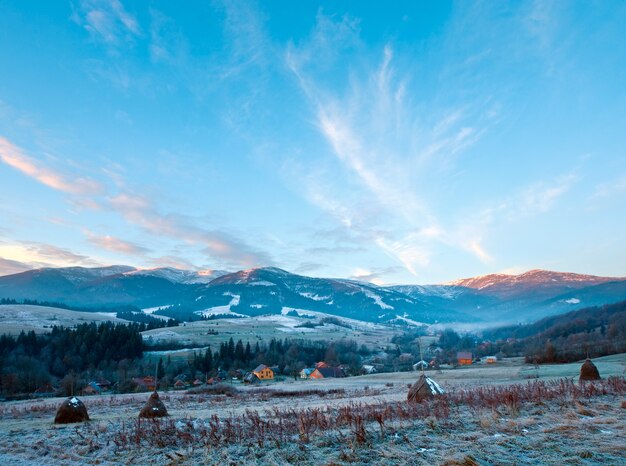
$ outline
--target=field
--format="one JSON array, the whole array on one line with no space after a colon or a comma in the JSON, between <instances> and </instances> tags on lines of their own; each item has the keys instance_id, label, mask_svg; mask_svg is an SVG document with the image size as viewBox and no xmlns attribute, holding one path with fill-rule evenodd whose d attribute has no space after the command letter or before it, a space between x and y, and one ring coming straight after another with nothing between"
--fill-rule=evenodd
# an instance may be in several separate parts
<instances>
[{"instance_id":1,"label":"field","mask_svg":"<svg viewBox=\"0 0 626 466\"><path fill-rule=\"evenodd\" d=\"M416 381L417 373L376 374L342 379L270 383L261 387L233 385L207 389L206 393L170 392L161 394L171 416L163 421L137 421L137 415L148 395L142 394L83 397L92 419L89 423L56 427L52 422L56 408L63 399L50 399L4 403L0 407L0 463L5 464L314 464L596 464L623 464L626 459L626 383L623 378L626 366L626 354L601 358L595 361L605 381L599 385L580 387L570 379L577 376L580 364L541 366L538 372L518 359L508 360L493 366L480 366L429 373L448 393L447 397L417 406L405 403L408 384Z\"/></svg>"},{"instance_id":2,"label":"field","mask_svg":"<svg viewBox=\"0 0 626 466\"><path fill-rule=\"evenodd\" d=\"M105 313L96 313L75 311L59 308L42 306L26 305L19 305L0 305L0 323L1 333L13 335L16 335L23 331L27 332L32 330L38 333L45 333L50 331L51 327L55 325L60 326L72 327L79 324L91 322L101 323L106 321L119 322L128 322L117 318L113 314Z\"/></svg>"},{"instance_id":3,"label":"field","mask_svg":"<svg viewBox=\"0 0 626 466\"><path fill-rule=\"evenodd\" d=\"M188 322L176 327L162 328L144 332L143 336L148 345L173 341L178 344L200 348L211 345L214 349L231 338L253 345L257 342L269 343L272 338L281 339L288 338L312 340L336 341L346 338L355 340L371 348L383 349L393 336L404 328L376 324L345 318L340 318L310 311L301 311L314 318L295 317L284 315L268 315L256 317L221 319L205 321ZM27 332L32 330L38 333L46 333L55 325L68 327L87 322L128 322L115 317L114 313L82 312L53 307L26 305L0 305L0 328L4 334L16 335L23 331ZM341 324L327 323L311 328L297 326L314 322L331 317ZM425 339L424 344L431 343ZM184 356L190 353L183 351ZM153 313L153 317L161 317Z\"/></svg>"},{"instance_id":4,"label":"field","mask_svg":"<svg viewBox=\"0 0 626 466\"><path fill-rule=\"evenodd\" d=\"M253 345L257 342L263 342L267 343L273 338L281 339L288 338L314 340L336 341L346 338L355 340L370 347L383 349L394 334L400 332L398 328L343 318L334 318L343 325L329 323L313 328L297 327L330 316L310 311L302 311L317 318L313 319L283 315L268 315L249 318L223 319L189 322L177 327L162 328L144 332L144 339L148 344L172 341L189 346L202 347L209 345L214 349L218 347L220 343L225 342L232 338L236 341L240 339Z\"/></svg>"}]
</instances>

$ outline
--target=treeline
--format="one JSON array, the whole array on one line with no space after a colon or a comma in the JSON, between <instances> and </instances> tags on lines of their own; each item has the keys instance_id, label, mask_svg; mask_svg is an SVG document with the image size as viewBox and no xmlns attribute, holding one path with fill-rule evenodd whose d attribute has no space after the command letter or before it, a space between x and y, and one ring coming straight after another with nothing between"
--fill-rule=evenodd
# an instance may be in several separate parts
<instances>
[{"instance_id":1,"label":"treeline","mask_svg":"<svg viewBox=\"0 0 626 466\"><path fill-rule=\"evenodd\" d=\"M58 302L42 301L27 299L22 300L18 300L10 298L2 298L0 301L0 305L20 305L18 304L27 305L52 307L70 310L77 310L63 303Z\"/></svg>"},{"instance_id":2,"label":"treeline","mask_svg":"<svg viewBox=\"0 0 626 466\"><path fill-rule=\"evenodd\" d=\"M615 304L583 309L569 314L567 319L550 318L544 320L551 324L539 333L525 339L525 354L527 362L549 363L554 362L566 362L578 360L588 357L597 357L626 352L626 301ZM546 322L540 320L538 328L546 327Z\"/></svg>"},{"instance_id":3,"label":"treeline","mask_svg":"<svg viewBox=\"0 0 626 466\"><path fill-rule=\"evenodd\" d=\"M160 315L172 318L182 322L190 322L214 320L225 318L231 319L241 317L235 314L204 315L197 313L198 309L184 304L177 304L159 309L158 313Z\"/></svg>"},{"instance_id":4,"label":"treeline","mask_svg":"<svg viewBox=\"0 0 626 466\"><path fill-rule=\"evenodd\" d=\"M157 318L145 313L140 310L137 311L131 310L116 311L116 317L127 321L143 323L147 326L146 330L150 330L158 328L169 327L175 327L180 325L179 321L173 318L163 319Z\"/></svg>"},{"instance_id":5,"label":"treeline","mask_svg":"<svg viewBox=\"0 0 626 466\"><path fill-rule=\"evenodd\" d=\"M268 345L261 345L257 342L252 347L249 342L244 345L241 339L236 342L232 338L227 342L221 343L219 348L214 351L209 347L206 351L195 353L190 365L194 370L203 374L214 374L236 370L248 371L260 364L271 366L278 366L280 372L289 375L297 374L302 368L314 366L318 361L323 361L332 366L341 365L348 368L348 372L358 373L361 367L362 358L369 355L370 351L363 345L360 349L354 340L343 340L336 342L302 340L298 339L272 339Z\"/></svg>"},{"instance_id":6,"label":"treeline","mask_svg":"<svg viewBox=\"0 0 626 466\"><path fill-rule=\"evenodd\" d=\"M437 345L442 351L443 359L451 360L457 351L470 351L476 356L480 357L489 355L508 356L524 356L528 363L562 363L626 352L626 301L613 304L587 308L560 315L548 317L532 324L509 326L483 332L482 336L468 334L462 336L451 330L446 330L441 334Z\"/></svg>"},{"instance_id":7,"label":"treeline","mask_svg":"<svg viewBox=\"0 0 626 466\"><path fill-rule=\"evenodd\" d=\"M142 323L120 324L106 322L98 325L94 323L77 325L75 328L53 327L50 333L38 335L31 331L15 337L4 335L0 336L0 389L5 393L28 393L57 378L62 378L72 373L81 373L85 371L106 370L117 369L117 364L122 361L132 361L142 357L144 348L141 332L147 330L147 325Z\"/></svg>"}]
</instances>

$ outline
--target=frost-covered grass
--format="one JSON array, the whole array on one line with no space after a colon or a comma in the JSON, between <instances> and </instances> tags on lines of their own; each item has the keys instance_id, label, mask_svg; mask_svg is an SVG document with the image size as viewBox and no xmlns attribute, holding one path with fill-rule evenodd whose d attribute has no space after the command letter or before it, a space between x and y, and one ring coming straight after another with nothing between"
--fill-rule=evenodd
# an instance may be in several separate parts
<instances>
[{"instance_id":1,"label":"frost-covered grass","mask_svg":"<svg viewBox=\"0 0 626 466\"><path fill-rule=\"evenodd\" d=\"M66 464L73 461L82 464L218 464L226 461L230 464L595 464L622 464L626 450L626 410L623 406L626 389L626 380L614 377L603 382L581 386L568 380L542 381L452 391L448 396L420 404L380 399L381 392L354 391L334 392L320 398L320 393L304 391L297 393L277 392L273 395L266 390L231 391L212 394L175 394L162 397L173 416L162 420L140 420L135 416L147 395L123 396L97 402L87 399L92 422L74 426L55 426L51 424L52 412L40 409L13 414L9 423L3 411L0 435L0 460L4 464ZM392 384L391 391L401 388ZM112 411L118 415L106 417ZM239 404L242 409L231 409Z\"/></svg>"},{"instance_id":2,"label":"frost-covered grass","mask_svg":"<svg viewBox=\"0 0 626 466\"><path fill-rule=\"evenodd\" d=\"M408 385L417 379L418 373L395 373L313 381L288 381L253 387L228 384L194 392L160 392L171 418L159 421L138 421L136 416L150 394L106 395L82 397L92 420L87 424L60 426L53 425L54 414L63 398L0 403L0 464L186 464L408 464L541 464L622 464L626 453L626 382L623 377L626 355L614 355L594 360L604 378L602 383L579 386L573 378L581 364L548 366L538 379L527 379L520 359L504 361L494 366L481 366L429 373L447 392L446 396L421 405L406 404Z\"/></svg>"},{"instance_id":3,"label":"frost-covered grass","mask_svg":"<svg viewBox=\"0 0 626 466\"><path fill-rule=\"evenodd\" d=\"M219 347L222 342L228 342L229 338L240 339L245 343L250 341L251 345L264 340L267 344L273 338L301 338L311 340L325 340L354 339L373 348L384 348L392 336L397 334L398 330L388 326L365 322L339 317L334 317L346 326L340 326L328 324L314 328L297 328L298 325L311 322L311 317L318 320L323 319L331 315L312 311L290 308L283 308L282 314L263 315L255 317L229 318L192 322L176 327L151 330L143 333L145 341L151 338L153 342L175 341L199 347L209 345L213 348ZM201 312L208 315L214 313L225 315L232 313L229 306L222 306L209 309ZM287 314L294 311L306 317L297 317Z\"/></svg>"},{"instance_id":4,"label":"frost-covered grass","mask_svg":"<svg viewBox=\"0 0 626 466\"><path fill-rule=\"evenodd\" d=\"M32 330L38 333L42 333L49 332L53 325L71 327L83 323L94 322L98 323L106 321L119 322L128 322L124 320L116 318L114 314L108 313L84 312L52 307L17 304L18 305L0 305L0 333L16 335L23 331L27 332Z\"/></svg>"}]
</instances>

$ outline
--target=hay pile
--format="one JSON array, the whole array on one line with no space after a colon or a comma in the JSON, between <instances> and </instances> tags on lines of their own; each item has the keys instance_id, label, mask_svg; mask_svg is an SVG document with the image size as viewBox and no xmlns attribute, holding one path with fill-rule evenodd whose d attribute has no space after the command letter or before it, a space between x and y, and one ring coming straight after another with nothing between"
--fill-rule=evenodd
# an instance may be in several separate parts
<instances>
[{"instance_id":1,"label":"hay pile","mask_svg":"<svg viewBox=\"0 0 626 466\"><path fill-rule=\"evenodd\" d=\"M82 422L89 420L88 412L84 404L76 397L72 396L64 401L58 409L55 418L55 424L64 424Z\"/></svg>"},{"instance_id":2,"label":"hay pile","mask_svg":"<svg viewBox=\"0 0 626 466\"><path fill-rule=\"evenodd\" d=\"M169 416L165 406L159 397L158 393L155 390L151 395L147 402L140 412L139 415L140 418L157 418Z\"/></svg>"},{"instance_id":3,"label":"hay pile","mask_svg":"<svg viewBox=\"0 0 626 466\"><path fill-rule=\"evenodd\" d=\"M586 359L586 361L581 365L580 373L579 382L588 381L600 380L601 378L599 372L597 368L590 359Z\"/></svg>"},{"instance_id":4,"label":"hay pile","mask_svg":"<svg viewBox=\"0 0 626 466\"><path fill-rule=\"evenodd\" d=\"M444 390L433 380L424 374L422 374L409 390L406 401L418 403L425 399L444 394Z\"/></svg>"}]
</instances>

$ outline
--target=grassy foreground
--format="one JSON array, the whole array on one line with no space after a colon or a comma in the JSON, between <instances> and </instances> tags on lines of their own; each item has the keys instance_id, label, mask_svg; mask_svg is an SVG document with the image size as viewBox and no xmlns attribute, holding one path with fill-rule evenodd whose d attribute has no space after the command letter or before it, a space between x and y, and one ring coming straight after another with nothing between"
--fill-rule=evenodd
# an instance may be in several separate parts
<instances>
[{"instance_id":1,"label":"grassy foreground","mask_svg":"<svg viewBox=\"0 0 626 466\"><path fill-rule=\"evenodd\" d=\"M5 464L383 464L623 464L626 456L626 381L622 375L612 375L597 383L580 385L569 378L549 376L541 379L485 382L474 377L484 369L477 368L439 374L451 389L446 396L419 405L409 405L404 400L407 391L406 374L385 374L387 382L372 385L373 378L352 378L330 383L275 385L260 388L214 387L195 393L171 392L161 396L172 417L158 421L137 420L137 414L148 394L106 396L85 398L92 421L82 425L54 426L52 422L59 399L9 403L0 406L0 463ZM518 374L523 368L512 366L510 370Z\"/></svg>"}]
</instances>

